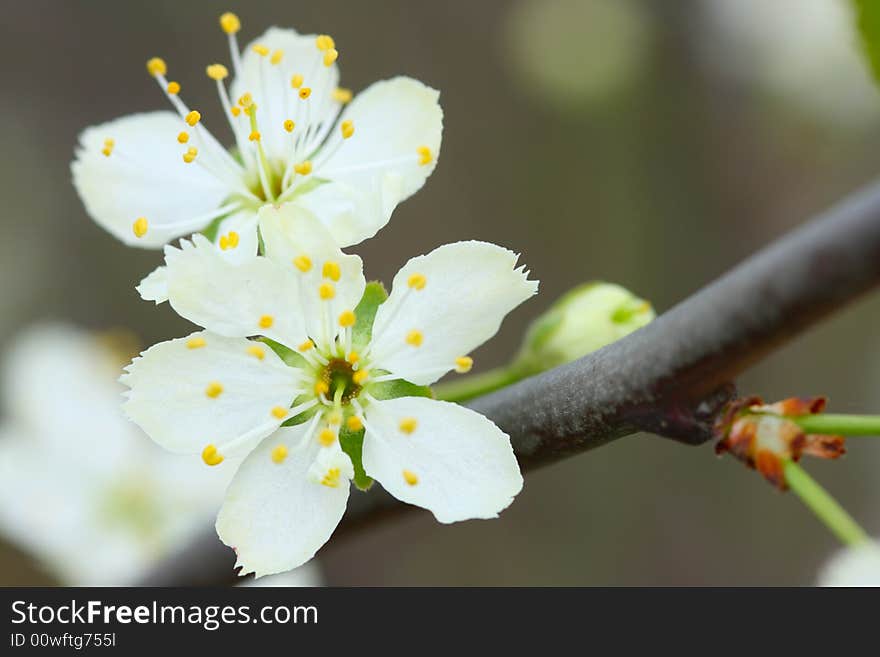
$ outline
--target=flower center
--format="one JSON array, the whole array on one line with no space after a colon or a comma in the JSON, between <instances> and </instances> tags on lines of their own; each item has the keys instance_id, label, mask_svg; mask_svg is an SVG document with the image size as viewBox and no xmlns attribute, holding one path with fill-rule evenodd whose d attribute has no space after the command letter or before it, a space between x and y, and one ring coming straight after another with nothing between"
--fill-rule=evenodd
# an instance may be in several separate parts
<instances>
[{"instance_id":1,"label":"flower center","mask_svg":"<svg viewBox=\"0 0 880 657\"><path fill-rule=\"evenodd\" d=\"M343 406L356 398L362 389L361 385L355 382L355 371L352 364L346 360L339 358L332 358L327 365L319 370L316 383L324 382L328 390L328 398L339 401Z\"/></svg>"}]
</instances>

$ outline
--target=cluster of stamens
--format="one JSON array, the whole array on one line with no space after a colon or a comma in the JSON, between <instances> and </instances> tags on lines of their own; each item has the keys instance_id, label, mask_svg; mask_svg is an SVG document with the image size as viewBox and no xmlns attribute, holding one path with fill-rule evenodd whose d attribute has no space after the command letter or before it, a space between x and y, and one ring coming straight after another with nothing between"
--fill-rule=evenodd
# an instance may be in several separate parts
<instances>
[{"instance_id":1,"label":"cluster of stamens","mask_svg":"<svg viewBox=\"0 0 880 657\"><path fill-rule=\"evenodd\" d=\"M181 84L166 78L168 67L163 59L155 57L147 61L147 70L156 81L185 124L175 138L185 149L180 153L183 163L200 166L229 188L232 201L205 218L205 223L243 207L257 208L265 202L281 202L291 199L308 176L326 180L340 174L359 170L361 166L327 166L342 144L356 133L353 120L342 121L334 134L333 129L343 106L352 100L352 91L330 86L332 78L326 71L335 64L339 56L334 39L328 35L320 35L315 39L316 57L312 64L307 64L302 72L293 73L284 91L300 102L285 98L284 106L292 112L277 126L261 126L258 117L258 107L252 91L246 91L234 105L224 84L230 73L225 65L216 63L206 66L206 75L216 82L219 97L235 139L241 162L235 159L211 134L201 122L201 113L187 107L180 97ZM236 35L241 28L240 20L232 12L220 16L220 27L228 36L232 67L237 78L241 79L242 61ZM283 65L284 50L270 50L266 45L256 44L251 48L260 58L261 82L269 78L269 70ZM269 133L284 135L284 157L271 156L263 146ZM425 166L433 161L433 154L428 146L418 146L412 155L400 159L401 165L411 160ZM329 115L317 116L318 103L329 96L334 110ZM111 136L105 139L101 153L108 158L113 154L117 144ZM147 224L134 222L133 233L142 238L147 232ZM379 164L396 164L396 160Z\"/></svg>"}]
</instances>

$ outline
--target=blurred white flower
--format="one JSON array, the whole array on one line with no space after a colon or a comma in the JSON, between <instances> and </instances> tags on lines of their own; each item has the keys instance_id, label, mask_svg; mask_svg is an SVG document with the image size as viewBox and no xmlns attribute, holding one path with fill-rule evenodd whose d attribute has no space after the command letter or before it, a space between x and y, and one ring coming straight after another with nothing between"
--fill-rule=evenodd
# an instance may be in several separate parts
<instances>
[{"instance_id":1,"label":"blurred white flower","mask_svg":"<svg viewBox=\"0 0 880 657\"><path fill-rule=\"evenodd\" d=\"M485 242L461 242L442 246L405 264L394 278L391 295L361 311L366 286L360 257L343 254L325 227L303 208L264 206L258 214L267 254L237 265L222 258L202 236L165 249L169 299L177 313L208 330L153 346L130 364L122 381L130 387L124 409L156 442L181 454L200 454L207 465L220 465L227 456L246 456L229 488L216 525L223 542L234 547L243 573L269 574L288 570L309 560L329 538L345 511L351 480L360 466L397 499L431 510L440 522L496 517L522 488L522 478L507 435L484 416L458 405L426 398L424 388L452 370L467 371L473 362L467 354L494 335L506 314L538 291L513 252ZM276 348L248 338L256 334L276 342ZM347 452L342 444L347 433L358 438Z\"/></svg>"},{"instance_id":2,"label":"blurred white flower","mask_svg":"<svg viewBox=\"0 0 880 657\"><path fill-rule=\"evenodd\" d=\"M117 585L135 582L150 566L209 524L232 473L211 471L173 457L155 446L121 411L121 385L116 381L122 364L132 355L134 340L120 340L124 333L108 334L101 338L63 324L44 324L25 331L4 354L2 383L5 415L0 430L0 534L36 557L64 583L76 585ZM314 571L294 574L292 581L316 579Z\"/></svg>"},{"instance_id":3,"label":"blurred white flower","mask_svg":"<svg viewBox=\"0 0 880 657\"><path fill-rule=\"evenodd\" d=\"M820 586L839 587L880 587L880 545L873 543L845 548L836 554L823 568L817 581Z\"/></svg>"},{"instance_id":4,"label":"blurred white flower","mask_svg":"<svg viewBox=\"0 0 880 657\"><path fill-rule=\"evenodd\" d=\"M512 74L517 81L516 87L542 103L564 110L603 103L630 90L647 63L651 44L652 19L642 3L632 0L521 0L511 6L505 25L506 48Z\"/></svg>"},{"instance_id":5,"label":"blurred white flower","mask_svg":"<svg viewBox=\"0 0 880 657\"><path fill-rule=\"evenodd\" d=\"M256 210L265 203L291 202L316 212L342 247L356 244L372 236L387 223L396 205L420 189L435 166L441 143L442 117L437 91L405 76L375 83L352 100L350 91L338 88L337 49L328 35L301 35L290 29L271 28L240 53L237 41L238 17L225 13L219 23L228 37L234 79L227 91L228 69L220 63L207 66L207 75L214 81L236 145L230 152L206 129L200 113L183 103L180 83L166 79L167 65L161 58L151 58L146 67L177 112L163 111L127 116L83 131L72 167L74 183L90 215L100 225L128 245L156 249L174 239L211 228L221 253L234 260L251 257L257 252ZM153 277L156 300L162 300L161 274Z\"/></svg>"},{"instance_id":6,"label":"blurred white flower","mask_svg":"<svg viewBox=\"0 0 880 657\"><path fill-rule=\"evenodd\" d=\"M841 128L856 127L874 123L880 118L880 97L861 53L854 18L848 3L843 0L703 0L707 29L693 31L700 40L701 50L711 64L721 71L756 85L766 93L786 101L795 109Z\"/></svg>"}]
</instances>

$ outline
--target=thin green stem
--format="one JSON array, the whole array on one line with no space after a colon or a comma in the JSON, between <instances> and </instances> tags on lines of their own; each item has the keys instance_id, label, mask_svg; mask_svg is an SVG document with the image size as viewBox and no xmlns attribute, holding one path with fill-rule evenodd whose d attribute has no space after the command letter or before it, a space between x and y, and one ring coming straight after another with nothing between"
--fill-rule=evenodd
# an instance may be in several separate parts
<instances>
[{"instance_id":1,"label":"thin green stem","mask_svg":"<svg viewBox=\"0 0 880 657\"><path fill-rule=\"evenodd\" d=\"M800 426L805 432L815 434L837 434L851 436L880 436L880 415L817 414L789 418Z\"/></svg>"},{"instance_id":2,"label":"thin green stem","mask_svg":"<svg viewBox=\"0 0 880 657\"><path fill-rule=\"evenodd\" d=\"M516 382L521 378L511 367L500 367L479 374L471 375L446 382L433 386L433 391L438 399L454 402L463 402L494 391Z\"/></svg>"},{"instance_id":3,"label":"thin green stem","mask_svg":"<svg viewBox=\"0 0 880 657\"><path fill-rule=\"evenodd\" d=\"M840 540L846 545L853 546L871 541L866 533L829 493L795 462L786 460L784 464L784 475L787 484L799 497L828 528Z\"/></svg>"}]
</instances>

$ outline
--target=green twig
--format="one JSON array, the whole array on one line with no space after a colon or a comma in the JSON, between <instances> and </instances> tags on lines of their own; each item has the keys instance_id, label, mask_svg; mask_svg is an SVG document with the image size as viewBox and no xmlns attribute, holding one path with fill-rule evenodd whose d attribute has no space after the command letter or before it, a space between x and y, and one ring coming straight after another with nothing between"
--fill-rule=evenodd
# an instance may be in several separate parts
<instances>
[{"instance_id":1,"label":"green twig","mask_svg":"<svg viewBox=\"0 0 880 657\"><path fill-rule=\"evenodd\" d=\"M789 418L807 433L816 434L822 434L856 436L880 436L880 416L876 415L815 414Z\"/></svg>"},{"instance_id":2,"label":"green twig","mask_svg":"<svg viewBox=\"0 0 880 657\"><path fill-rule=\"evenodd\" d=\"M784 461L784 475L787 484L799 497L828 528L840 540L846 545L851 546L871 541L866 533L839 503L806 472L796 463L792 461Z\"/></svg>"}]
</instances>

